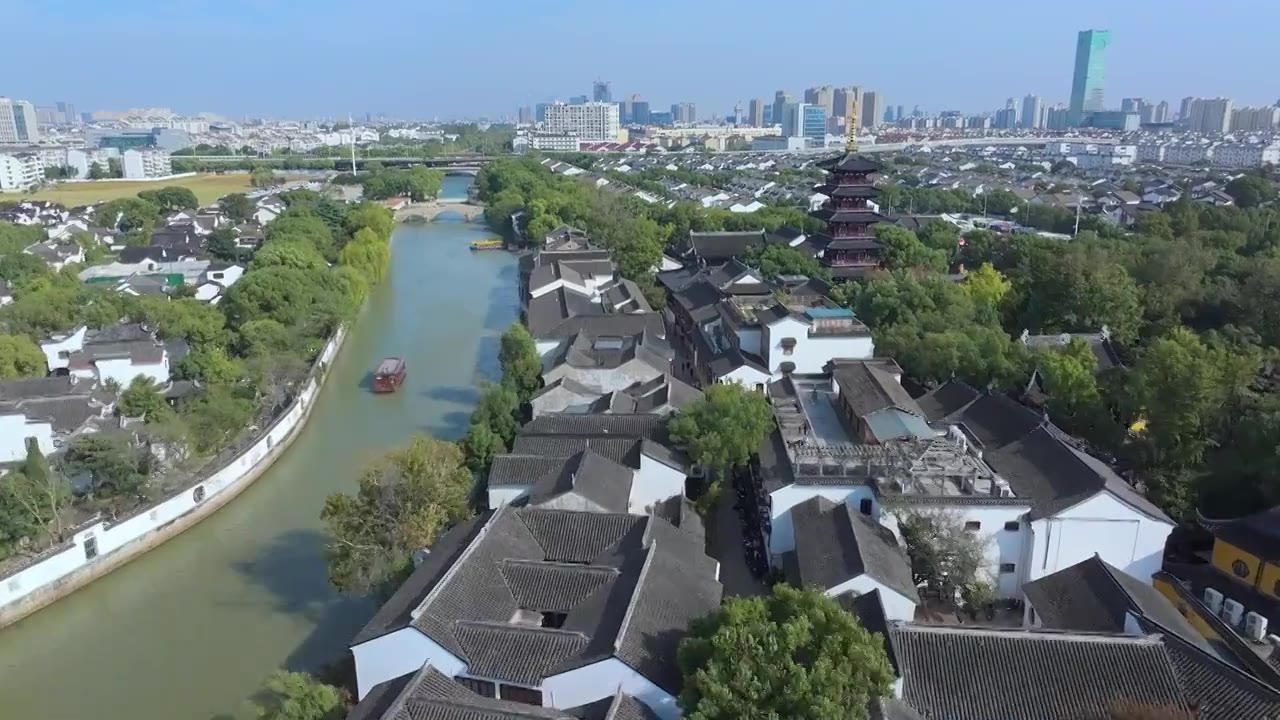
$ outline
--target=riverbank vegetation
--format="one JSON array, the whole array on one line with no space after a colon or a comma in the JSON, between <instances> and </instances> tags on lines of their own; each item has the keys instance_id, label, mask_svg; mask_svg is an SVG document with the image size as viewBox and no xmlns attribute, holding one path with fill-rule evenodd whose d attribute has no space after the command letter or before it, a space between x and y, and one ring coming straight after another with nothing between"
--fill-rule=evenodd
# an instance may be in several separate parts
<instances>
[{"instance_id":1,"label":"riverbank vegetation","mask_svg":"<svg viewBox=\"0 0 1280 720\"><path fill-rule=\"evenodd\" d=\"M82 514L102 513L117 518L188 482L192 474L227 461L291 404L324 344L340 325L352 319L370 289L383 278L390 261L391 212L377 203L346 205L305 189L280 193L288 209L267 228L266 241L247 260L247 271L217 306L182 296L120 294L112 288L83 284L74 265L56 271L20 249L42 238L44 231L0 226L0 277L11 284L14 301L0 310L0 377L44 374L44 362L36 363L37 342L45 336L84 326L101 327L136 321L154 329L162 342L179 344L187 351L170 368L175 379L190 382L190 391L179 398L166 400L159 385L138 382L122 389L116 412L135 421L127 430L84 435L75 439L43 479L32 484L60 502L59 509L75 506ZM63 540L51 517L28 502L0 494L0 557L17 552L22 544L34 551ZM160 207L188 207L191 199L180 189L163 188L146 198L121 198L106 207L133 231L147 231L160 216Z\"/></svg>"},{"instance_id":2,"label":"riverbank vegetation","mask_svg":"<svg viewBox=\"0 0 1280 720\"><path fill-rule=\"evenodd\" d=\"M1198 508L1210 515L1236 515L1280 503L1280 340L1280 212L1274 179L1255 173L1231 183L1237 206L1218 207L1184 198L1143 216L1131 230L1098 218L1082 218L1079 233L1071 242L1027 234L1003 235L981 230L964 233L938 220L915 233L893 225L877 230L884 248L884 268L863 281L838 284L832 294L872 327L878 353L895 357L910 377L927 388L955 378L1022 398L1031 382L1055 421L1113 461L1172 516L1187 520ZM668 207L617 195L571 177L555 175L531 157L490 163L476 181L491 225L510 231L510 215L521 210L527 237L537 240L563 222L583 229L612 252L623 274L638 282L656 304L661 303L651 278L663 252L676 250L691 230L772 230L786 223L811 232L817 225L800 207L772 207L753 213L734 214L685 202ZM879 199L885 211L927 213L981 209L1053 232L1074 232L1075 213L1026 203L1010 192L995 189L978 200L966 193L890 184ZM1018 339L1021 334L1101 333L1105 327L1119 367L1099 367L1096 353L1081 344L1052 355L1034 351ZM748 261L777 272L816 272L810 259L763 248L749 252Z\"/></svg>"}]
</instances>

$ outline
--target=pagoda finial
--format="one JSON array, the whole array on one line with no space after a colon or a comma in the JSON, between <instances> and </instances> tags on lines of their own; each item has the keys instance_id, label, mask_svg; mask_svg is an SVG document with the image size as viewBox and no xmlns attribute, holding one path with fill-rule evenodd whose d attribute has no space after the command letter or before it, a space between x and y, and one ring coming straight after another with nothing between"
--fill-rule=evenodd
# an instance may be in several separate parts
<instances>
[{"instance_id":1,"label":"pagoda finial","mask_svg":"<svg viewBox=\"0 0 1280 720\"><path fill-rule=\"evenodd\" d=\"M847 127L847 148L846 152L851 154L857 152L857 131L858 101L857 94L854 93L849 106L849 114L846 119Z\"/></svg>"}]
</instances>

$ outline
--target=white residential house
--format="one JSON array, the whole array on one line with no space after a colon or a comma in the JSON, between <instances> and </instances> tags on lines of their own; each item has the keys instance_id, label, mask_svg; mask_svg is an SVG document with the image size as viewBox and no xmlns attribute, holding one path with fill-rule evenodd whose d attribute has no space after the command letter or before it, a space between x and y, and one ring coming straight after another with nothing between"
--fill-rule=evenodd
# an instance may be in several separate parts
<instances>
[{"instance_id":1,"label":"white residential house","mask_svg":"<svg viewBox=\"0 0 1280 720\"><path fill-rule=\"evenodd\" d=\"M50 371L56 374L67 374L104 383L114 381L124 388L136 377L144 376L163 386L170 380L170 353L168 348L156 338L153 332L138 324L125 324L90 331L83 326L67 334L50 338L40 345L49 363Z\"/></svg>"},{"instance_id":2,"label":"white residential house","mask_svg":"<svg viewBox=\"0 0 1280 720\"><path fill-rule=\"evenodd\" d=\"M241 265L222 263L211 263L196 283L196 298L202 301L217 304L228 289L244 275L245 268Z\"/></svg>"},{"instance_id":3,"label":"white residential house","mask_svg":"<svg viewBox=\"0 0 1280 720\"><path fill-rule=\"evenodd\" d=\"M1165 543L1174 523L1100 461L1077 448L1040 414L1002 396L984 394L953 381L914 402L902 390L891 387L883 374L871 373L864 382L839 391L785 379L770 387L780 430L772 434L760 452L760 486L766 495L771 521L766 535L771 554L777 559L796 549L793 508L816 497L847 505L897 531L898 516L905 512L943 516L986 538L987 569L1000 597L1019 598L1022 585L1096 555L1147 584L1161 565ZM887 495L895 498L890 512L880 502Z\"/></svg>"},{"instance_id":4,"label":"white residential house","mask_svg":"<svg viewBox=\"0 0 1280 720\"><path fill-rule=\"evenodd\" d=\"M0 382L0 462L9 463L22 461L27 455L26 442L28 438L34 438L41 452L47 455L57 452L68 439L84 432L94 432L94 423L106 419L113 404L99 393L93 393L96 383L66 376L24 378Z\"/></svg>"},{"instance_id":5,"label":"white residential house","mask_svg":"<svg viewBox=\"0 0 1280 720\"><path fill-rule=\"evenodd\" d=\"M34 244L24 249L25 253L40 258L52 269L57 271L70 264L84 263L84 250L77 242L69 240L49 240L44 242Z\"/></svg>"},{"instance_id":6,"label":"white residential house","mask_svg":"<svg viewBox=\"0 0 1280 720\"><path fill-rule=\"evenodd\" d=\"M365 699L376 686L428 666L486 698L498 698L546 708L573 709L625 692L663 720L676 720L681 714L676 698L681 681L675 653L690 622L719 607L722 593L716 562L704 554L702 537L681 532L658 517L611 513L579 512L508 505L455 526L438 539L416 571L352 641L358 699Z\"/></svg>"}]
</instances>

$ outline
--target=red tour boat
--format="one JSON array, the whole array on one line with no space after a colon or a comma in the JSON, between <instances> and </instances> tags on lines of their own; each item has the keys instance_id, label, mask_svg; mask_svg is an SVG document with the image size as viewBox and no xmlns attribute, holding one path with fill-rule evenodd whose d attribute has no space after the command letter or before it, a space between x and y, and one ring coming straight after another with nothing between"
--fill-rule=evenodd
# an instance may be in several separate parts
<instances>
[{"instance_id":1,"label":"red tour boat","mask_svg":"<svg viewBox=\"0 0 1280 720\"><path fill-rule=\"evenodd\" d=\"M383 393L395 392L404 381L406 377L406 363L402 358L390 357L382 360L374 372L373 387L374 392Z\"/></svg>"}]
</instances>

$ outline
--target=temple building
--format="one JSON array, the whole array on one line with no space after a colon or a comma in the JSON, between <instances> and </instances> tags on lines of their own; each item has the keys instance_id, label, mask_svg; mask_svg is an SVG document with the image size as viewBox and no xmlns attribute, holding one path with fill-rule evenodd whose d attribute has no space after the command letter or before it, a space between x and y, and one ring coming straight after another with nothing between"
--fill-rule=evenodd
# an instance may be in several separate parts
<instances>
[{"instance_id":1,"label":"temple building","mask_svg":"<svg viewBox=\"0 0 1280 720\"><path fill-rule=\"evenodd\" d=\"M828 174L827 183L815 189L830 199L811 215L827 224L824 232L812 238L814 245L819 247L821 263L830 269L833 277L838 279L862 276L879 265L882 248L874 233L874 225L892 220L880 214L868 203L880 195L871 176L880 171L880 164L856 153L856 144L850 144L853 151L819 164Z\"/></svg>"}]
</instances>

